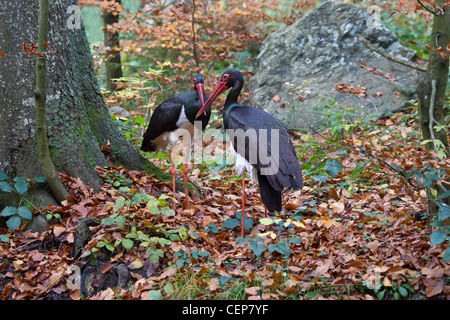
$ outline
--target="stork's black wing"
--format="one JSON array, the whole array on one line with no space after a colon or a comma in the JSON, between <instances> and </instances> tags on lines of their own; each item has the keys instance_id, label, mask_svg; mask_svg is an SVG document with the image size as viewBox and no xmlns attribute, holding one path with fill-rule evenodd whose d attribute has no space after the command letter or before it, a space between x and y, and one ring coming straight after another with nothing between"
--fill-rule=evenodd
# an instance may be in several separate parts
<instances>
[{"instance_id":1,"label":"stork's black wing","mask_svg":"<svg viewBox=\"0 0 450 320\"><path fill-rule=\"evenodd\" d=\"M183 105L183 100L179 96L175 96L168 99L159 105L154 111L152 115L147 129L143 137L143 141L141 146L141 150L146 151L156 151L158 146L156 146L153 142L156 138L163 134L163 133L173 131L177 129L177 125L176 124L179 118Z\"/></svg>"},{"instance_id":2,"label":"stork's black wing","mask_svg":"<svg viewBox=\"0 0 450 320\"><path fill-rule=\"evenodd\" d=\"M230 108L227 114L224 114L224 124L226 129L231 129L235 131L241 128L245 133L252 129L255 134L244 134L246 142L244 147L239 145L244 140L235 136L233 147L239 153L257 169L258 174L265 177L263 180L268 182L272 188L280 192L285 188L291 189L300 188L303 186L301 170L291 139L283 124L276 118L261 109L245 106L235 105ZM242 149L245 149L245 154L242 154Z\"/></svg>"}]
</instances>

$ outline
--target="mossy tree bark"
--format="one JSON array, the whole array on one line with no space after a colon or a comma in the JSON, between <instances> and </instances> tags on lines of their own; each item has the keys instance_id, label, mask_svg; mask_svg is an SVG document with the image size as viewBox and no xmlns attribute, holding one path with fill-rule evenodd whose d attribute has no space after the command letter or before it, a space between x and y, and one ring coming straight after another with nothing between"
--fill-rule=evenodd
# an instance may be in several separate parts
<instances>
[{"instance_id":1,"label":"mossy tree bark","mask_svg":"<svg viewBox=\"0 0 450 320\"><path fill-rule=\"evenodd\" d=\"M111 162L131 169L142 170L155 174L158 179L169 180L170 176L163 173L141 156L125 138L110 116L101 94L93 67L89 46L83 26L77 28L70 25L71 19L76 19L69 7L78 5L76 0L53 0L49 8L49 24L48 41L51 51L56 52L47 56L47 129L50 154L57 171L64 171L79 178L86 184L98 190L102 182L95 170L95 166L107 166L108 162L99 145L111 144ZM13 177L18 176L30 178L43 175L38 159L35 126L35 108L34 90L36 57L22 53L21 43L31 41L37 44L39 0L31 1L1 1L0 12L0 50L7 55L0 58L0 169ZM39 206L54 202L51 192L44 188L32 194L33 199ZM6 204L3 199L0 206Z\"/></svg>"},{"instance_id":2,"label":"mossy tree bark","mask_svg":"<svg viewBox=\"0 0 450 320\"><path fill-rule=\"evenodd\" d=\"M48 0L40 0L39 11L39 23L38 46L37 51L38 55L36 63L36 89L35 93L36 115L36 139L39 162L42 170L55 197L58 202L64 201L69 194L59 178L54 165L51 159L49 149L46 124L46 56L47 50L46 46L48 31Z\"/></svg>"},{"instance_id":3,"label":"mossy tree bark","mask_svg":"<svg viewBox=\"0 0 450 320\"><path fill-rule=\"evenodd\" d=\"M437 143L432 140L439 140L445 148L445 156L450 156L450 153L445 126L445 118L448 112L448 108L445 108L445 98L449 69L449 61L445 59L436 51L431 51L424 79L420 83L418 89L420 123L424 141L430 141L425 144L427 150L438 151ZM450 6L444 6L444 0L435 1L443 10L444 14L436 10L436 15L434 16L430 46L435 49L441 47L445 53L450 37ZM435 214L439 209L438 204L434 201L429 201L429 212ZM436 191L438 196L443 195L445 191L435 183L430 187ZM450 190L450 184L443 182L442 187ZM442 201L448 205L450 204L450 197L447 197ZM441 127L439 130L435 129ZM431 198L431 191L429 193Z\"/></svg>"},{"instance_id":4,"label":"mossy tree bark","mask_svg":"<svg viewBox=\"0 0 450 320\"><path fill-rule=\"evenodd\" d=\"M110 55L112 58L107 60L105 64L106 68L106 86L107 90L112 91L116 90L116 85L112 80L122 77L121 59L120 52L120 45L119 32L112 32L108 31L108 25L114 26L114 23L119 23L119 16L116 11L115 13L106 9L103 13L103 18L105 30L104 31L104 40L105 46L109 48L106 53L108 58ZM114 0L117 4L121 5L121 0Z\"/></svg>"}]
</instances>

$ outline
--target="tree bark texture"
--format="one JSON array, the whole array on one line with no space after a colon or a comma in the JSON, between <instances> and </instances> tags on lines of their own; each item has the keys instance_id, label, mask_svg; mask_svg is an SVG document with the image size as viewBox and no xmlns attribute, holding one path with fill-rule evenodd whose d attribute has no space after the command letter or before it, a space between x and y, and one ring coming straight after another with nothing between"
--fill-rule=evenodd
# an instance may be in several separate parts
<instances>
[{"instance_id":1,"label":"tree bark texture","mask_svg":"<svg viewBox=\"0 0 450 320\"><path fill-rule=\"evenodd\" d=\"M116 90L116 84L111 80L122 77L121 58L119 49L120 47L119 32L110 32L105 29L104 32L104 40L105 46L109 48L106 53L107 57L112 56L105 64L106 68L106 86L107 90L112 91ZM119 22L119 15L115 15L111 12L105 11L103 14L104 27L106 28L108 25L112 25ZM117 0L115 2L121 5L121 0Z\"/></svg>"},{"instance_id":2,"label":"tree bark texture","mask_svg":"<svg viewBox=\"0 0 450 320\"><path fill-rule=\"evenodd\" d=\"M444 125L448 109L444 108L446 88L447 87L449 68L449 61L445 59L436 51L431 51L424 79L420 82L417 93L419 100L419 112L421 129L424 141L437 139L440 140L445 147L445 153L447 157L450 156L450 152L447 137L446 129L436 131L433 127ZM434 48L442 47L444 51L450 39L450 7L444 7L442 6L445 14L439 14L434 16L430 46ZM429 200L428 213L435 214L440 210L437 202ZM435 181L430 187L436 191L438 197L443 194L444 190L439 187ZM425 144L427 150L435 150L435 143L429 142ZM450 197L443 198L443 203L450 205ZM449 182L445 182L441 185L446 189L450 188ZM430 199L433 198L429 188L428 192ZM438 4L443 4L444 1L437 1Z\"/></svg>"},{"instance_id":3,"label":"tree bark texture","mask_svg":"<svg viewBox=\"0 0 450 320\"><path fill-rule=\"evenodd\" d=\"M432 98L432 83L435 79L436 86L432 116L436 122L443 125L447 110L449 110L444 108L445 96L449 70L449 61L441 57L439 53L431 50L426 73L424 79L420 82L417 93L419 100L419 111L421 127L424 140L432 140L432 133L430 130L430 110ZM444 53L447 45L450 40L450 7L443 7L445 15L440 14L435 16L433 22L430 44L431 48L436 48L440 47L444 49ZM441 141L446 148L446 153L449 157L450 153L448 144L446 130L445 129L438 131L432 130L435 138ZM434 144L430 142L425 145L428 150L434 150ZM437 123L432 123L433 128Z\"/></svg>"},{"instance_id":4,"label":"tree bark texture","mask_svg":"<svg viewBox=\"0 0 450 320\"><path fill-rule=\"evenodd\" d=\"M69 194L59 178L50 156L47 134L46 119L46 56L47 50L46 45L48 33L48 15L49 5L48 0L40 0L39 11L39 24L38 45L37 52L43 56L37 56L36 65L36 89L35 93L36 115L36 137L38 156L41 169L46 177L51 190L57 201L60 202L66 199Z\"/></svg>"},{"instance_id":5,"label":"tree bark texture","mask_svg":"<svg viewBox=\"0 0 450 320\"><path fill-rule=\"evenodd\" d=\"M139 154L125 138L110 116L99 89L84 28L69 28L67 23L73 13L67 8L78 3L74 0L53 0L50 5L48 43L53 54L48 54L47 65L47 126L50 154L57 171L64 171L71 175L78 177L86 184L99 189L102 182L96 173L94 166L107 166L108 162L99 145L111 143L111 161L115 164L156 174L157 178L168 179L170 176L164 174ZM0 169L13 177L17 176L31 178L43 175L39 163L36 149L35 114L35 102L34 93L36 56L22 53L21 43L38 42L38 22L39 0L19 1L0 0L0 50L7 55L0 58ZM51 202L50 191L42 191L33 197L36 203L43 204Z\"/></svg>"}]
</instances>

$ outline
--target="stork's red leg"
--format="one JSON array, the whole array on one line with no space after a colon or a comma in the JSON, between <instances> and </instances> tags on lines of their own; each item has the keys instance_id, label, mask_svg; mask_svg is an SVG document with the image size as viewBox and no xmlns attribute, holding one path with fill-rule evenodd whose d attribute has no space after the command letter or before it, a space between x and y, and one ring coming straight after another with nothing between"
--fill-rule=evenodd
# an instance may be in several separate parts
<instances>
[{"instance_id":1,"label":"stork's red leg","mask_svg":"<svg viewBox=\"0 0 450 320\"><path fill-rule=\"evenodd\" d=\"M265 218L269 217L268 216L267 211L267 207L265 206L264 205L265 209Z\"/></svg>"},{"instance_id":2,"label":"stork's red leg","mask_svg":"<svg viewBox=\"0 0 450 320\"><path fill-rule=\"evenodd\" d=\"M174 163L172 160L171 165L171 169L172 181L173 195L174 200L175 198L176 189L175 178L176 172ZM173 203L173 209L175 212L175 200Z\"/></svg>"},{"instance_id":3,"label":"stork's red leg","mask_svg":"<svg viewBox=\"0 0 450 320\"><path fill-rule=\"evenodd\" d=\"M244 221L245 209L245 173L243 173L242 178L242 214L241 231L241 236L243 239L244 235Z\"/></svg>"},{"instance_id":4,"label":"stork's red leg","mask_svg":"<svg viewBox=\"0 0 450 320\"><path fill-rule=\"evenodd\" d=\"M183 164L184 183L185 189L185 208L188 209L189 207L189 201L188 184L188 178L187 176L188 170L186 162L185 164Z\"/></svg>"}]
</instances>

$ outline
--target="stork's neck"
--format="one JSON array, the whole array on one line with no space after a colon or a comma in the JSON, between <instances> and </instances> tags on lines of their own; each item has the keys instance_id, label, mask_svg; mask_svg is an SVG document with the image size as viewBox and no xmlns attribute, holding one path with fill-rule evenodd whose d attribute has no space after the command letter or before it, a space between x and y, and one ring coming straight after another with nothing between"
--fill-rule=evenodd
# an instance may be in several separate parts
<instances>
[{"instance_id":1,"label":"stork's neck","mask_svg":"<svg viewBox=\"0 0 450 320\"><path fill-rule=\"evenodd\" d=\"M237 104L238 102L237 100L240 93L242 89L243 85L244 84L240 81L236 81L235 85L234 86L230 91L227 96L224 107L224 111L227 111L233 104Z\"/></svg>"}]
</instances>

